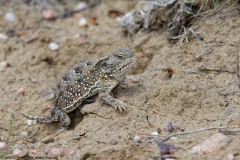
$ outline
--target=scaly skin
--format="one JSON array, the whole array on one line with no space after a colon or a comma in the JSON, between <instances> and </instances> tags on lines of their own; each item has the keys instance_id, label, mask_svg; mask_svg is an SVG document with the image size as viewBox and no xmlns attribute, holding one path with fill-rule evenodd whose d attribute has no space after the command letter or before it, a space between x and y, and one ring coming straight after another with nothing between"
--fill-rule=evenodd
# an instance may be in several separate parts
<instances>
[{"instance_id":1,"label":"scaly skin","mask_svg":"<svg viewBox=\"0 0 240 160\"><path fill-rule=\"evenodd\" d=\"M76 65L70 68L67 72L60 80L57 85L57 88L54 94L54 106L51 110L49 115L45 116L34 116L23 113L22 114L29 119L34 120L41 123L50 123L54 121L59 121L59 128L58 132L62 132L70 125L71 121L68 115L68 113L74 110L86 99L90 97L99 93L99 97L106 103L112 106L117 109L121 112L126 109L125 104L109 95L112 89L116 87L124 76L124 73L133 65L136 60L133 53L126 49L122 49L117 52L115 52L111 55L95 59L91 59L83 61Z\"/></svg>"}]
</instances>

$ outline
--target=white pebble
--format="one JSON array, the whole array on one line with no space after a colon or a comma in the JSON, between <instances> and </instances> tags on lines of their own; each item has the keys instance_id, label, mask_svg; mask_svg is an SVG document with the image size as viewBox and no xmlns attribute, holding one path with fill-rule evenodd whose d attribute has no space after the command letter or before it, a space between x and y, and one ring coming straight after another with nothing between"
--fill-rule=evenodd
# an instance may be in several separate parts
<instances>
[{"instance_id":1,"label":"white pebble","mask_svg":"<svg viewBox=\"0 0 240 160\"><path fill-rule=\"evenodd\" d=\"M86 18L82 17L78 22L78 25L82 27L88 27L88 23Z\"/></svg>"},{"instance_id":2,"label":"white pebble","mask_svg":"<svg viewBox=\"0 0 240 160\"><path fill-rule=\"evenodd\" d=\"M0 34L0 39L6 40L7 38L8 40L8 36L4 34Z\"/></svg>"},{"instance_id":3,"label":"white pebble","mask_svg":"<svg viewBox=\"0 0 240 160\"><path fill-rule=\"evenodd\" d=\"M28 132L26 131L22 131L21 133L20 131L20 136L26 138L28 136Z\"/></svg>"},{"instance_id":4,"label":"white pebble","mask_svg":"<svg viewBox=\"0 0 240 160\"><path fill-rule=\"evenodd\" d=\"M28 151L27 150L23 150L23 151L17 148L15 149L14 149L12 154L17 160L20 156L20 158L25 157L28 153Z\"/></svg>"},{"instance_id":5,"label":"white pebble","mask_svg":"<svg viewBox=\"0 0 240 160\"><path fill-rule=\"evenodd\" d=\"M139 142L141 139L141 137L137 135L134 137L134 140L135 142Z\"/></svg>"},{"instance_id":6,"label":"white pebble","mask_svg":"<svg viewBox=\"0 0 240 160\"><path fill-rule=\"evenodd\" d=\"M5 15L5 20L12 22L16 20L15 14L12 12L7 12Z\"/></svg>"},{"instance_id":7,"label":"white pebble","mask_svg":"<svg viewBox=\"0 0 240 160\"><path fill-rule=\"evenodd\" d=\"M18 149L14 149L12 155L17 158L18 156L19 158L21 154L21 150L17 148Z\"/></svg>"},{"instance_id":8,"label":"white pebble","mask_svg":"<svg viewBox=\"0 0 240 160\"><path fill-rule=\"evenodd\" d=\"M80 10L84 9L88 6L87 3L82 1L83 2L78 3L78 4L75 9L76 10Z\"/></svg>"},{"instance_id":9,"label":"white pebble","mask_svg":"<svg viewBox=\"0 0 240 160\"><path fill-rule=\"evenodd\" d=\"M8 63L7 61L3 61L1 62L0 63L0 71L4 70L6 67L7 69Z\"/></svg>"},{"instance_id":10,"label":"white pebble","mask_svg":"<svg viewBox=\"0 0 240 160\"><path fill-rule=\"evenodd\" d=\"M4 142L0 142L0 150L6 147L8 145Z\"/></svg>"},{"instance_id":11,"label":"white pebble","mask_svg":"<svg viewBox=\"0 0 240 160\"><path fill-rule=\"evenodd\" d=\"M59 45L57 43L53 42L52 42L50 43L49 44L49 48L53 51L58 50L59 49Z\"/></svg>"},{"instance_id":12,"label":"white pebble","mask_svg":"<svg viewBox=\"0 0 240 160\"><path fill-rule=\"evenodd\" d=\"M178 140L178 137L174 136L169 139L176 141Z\"/></svg>"},{"instance_id":13,"label":"white pebble","mask_svg":"<svg viewBox=\"0 0 240 160\"><path fill-rule=\"evenodd\" d=\"M139 78L138 77L134 75L130 75L129 78L131 81L131 82L136 83L140 82L139 81Z\"/></svg>"},{"instance_id":14,"label":"white pebble","mask_svg":"<svg viewBox=\"0 0 240 160\"><path fill-rule=\"evenodd\" d=\"M26 121L27 125L33 125L37 123L37 121L35 120L29 120L29 119Z\"/></svg>"},{"instance_id":15,"label":"white pebble","mask_svg":"<svg viewBox=\"0 0 240 160\"><path fill-rule=\"evenodd\" d=\"M46 143L46 144L54 141L54 137L50 135L51 136L44 137L41 141L42 143Z\"/></svg>"},{"instance_id":16,"label":"white pebble","mask_svg":"<svg viewBox=\"0 0 240 160\"><path fill-rule=\"evenodd\" d=\"M152 132L151 135L154 136L158 136L158 132Z\"/></svg>"}]
</instances>

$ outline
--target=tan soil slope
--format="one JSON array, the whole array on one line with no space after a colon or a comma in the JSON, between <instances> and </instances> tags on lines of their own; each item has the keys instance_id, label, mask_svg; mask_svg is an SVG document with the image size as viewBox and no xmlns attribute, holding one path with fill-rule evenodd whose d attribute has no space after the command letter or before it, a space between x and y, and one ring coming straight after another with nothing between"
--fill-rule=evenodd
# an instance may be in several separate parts
<instances>
[{"instance_id":1,"label":"tan soil slope","mask_svg":"<svg viewBox=\"0 0 240 160\"><path fill-rule=\"evenodd\" d=\"M131 41L123 35L122 30L114 18L108 17L108 10L113 9L119 9L119 5L124 6L121 11L127 12L134 6L134 2L124 1L116 1L118 2L108 1L81 13L87 17L92 16L97 16L98 26L90 24L88 28L82 28L77 25L77 19L73 17L41 22L39 27L28 31L27 35L11 37L7 40L1 40L0 51L0 61L6 60L13 66L0 71L0 92L1 96L0 107L0 133L1 141L5 141L9 135L11 129L14 135L10 137L10 141L20 138L19 134L22 130L32 132L40 128L41 132L33 137L31 142L28 142L27 147L36 149L39 153L43 154L45 147L52 148L56 144L62 144L67 154L63 159L77 159L81 157L85 159L153 159L159 156L159 150L154 145L136 144L133 140L134 135L144 134L149 135L159 128L163 129L170 122L186 131L196 130L205 127L232 126L239 125L239 105L236 100L240 101L236 80L236 74L232 73L236 70L236 57L235 44L240 44L240 20L235 11L222 19L222 12L207 18L199 25L198 33L203 37L203 42L192 39L189 43L184 42L170 43L162 33L155 32L144 32L134 35ZM46 124L39 124L26 128L26 120L19 112L23 112L35 115L42 115L43 110L51 106L51 101L42 95L47 92L52 92L60 76L66 72L67 68L85 59L107 55L121 48L130 48L138 58L137 64L126 75L135 74L139 79L139 83L132 83L130 79L125 80L130 86L125 89L117 88L114 92L116 97L126 103L128 107L126 113L119 113L110 106L104 104L97 98L95 103L87 104L81 110L83 117L76 116L75 121L69 130L55 137L55 142L45 144L38 142L43 138L54 133L58 127L58 123ZM176 140L166 141L181 148L173 155L180 159L224 159L230 154L238 153L240 149L238 136L229 136L233 139L229 146L220 151L204 155L195 155L187 152L195 145L209 137L215 130L185 136L181 136ZM195 72L199 67L218 68L225 68L233 72ZM20 27L19 20L11 24L5 21L1 21L0 29ZM59 43L61 48L57 51L50 51L47 44L52 41ZM38 40L27 45L24 40L37 33L40 37ZM73 39L74 35L82 32L86 33L88 38L81 37ZM24 20L24 13L20 6L16 13ZM26 90L24 95L18 95L16 90L22 87ZM28 78L36 78L40 83L32 84ZM26 20L26 24L35 21L32 15ZM164 70L172 68L173 72L172 77ZM74 155L68 155L71 150L75 151ZM80 135L84 135L76 140L72 140ZM11 114L15 114L15 120ZM0 18L4 18L1 13Z\"/></svg>"}]
</instances>

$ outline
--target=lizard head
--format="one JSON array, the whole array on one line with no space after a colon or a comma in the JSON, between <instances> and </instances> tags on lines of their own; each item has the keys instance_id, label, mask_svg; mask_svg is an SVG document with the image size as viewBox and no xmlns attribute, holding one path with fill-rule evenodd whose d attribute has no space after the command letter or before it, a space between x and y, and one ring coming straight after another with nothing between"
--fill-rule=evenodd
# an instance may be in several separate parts
<instances>
[{"instance_id":1,"label":"lizard head","mask_svg":"<svg viewBox=\"0 0 240 160\"><path fill-rule=\"evenodd\" d=\"M117 52L114 52L107 61L107 64L111 65L113 69L113 74L118 75L116 76L120 76L122 75L135 63L136 59L136 58L132 52L130 50L126 49L121 49Z\"/></svg>"}]
</instances>

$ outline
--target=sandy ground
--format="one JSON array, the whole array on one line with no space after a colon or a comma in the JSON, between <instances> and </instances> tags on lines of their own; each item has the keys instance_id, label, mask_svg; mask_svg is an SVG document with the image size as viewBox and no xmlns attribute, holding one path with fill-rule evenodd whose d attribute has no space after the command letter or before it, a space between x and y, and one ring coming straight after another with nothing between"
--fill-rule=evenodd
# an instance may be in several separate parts
<instances>
[{"instance_id":1,"label":"sandy ground","mask_svg":"<svg viewBox=\"0 0 240 160\"><path fill-rule=\"evenodd\" d=\"M169 42L162 31L142 32L135 34L131 40L123 34L122 29L117 22L115 17L111 17L107 14L111 8L126 12L133 8L136 1L106 1L95 7L68 18L62 18L52 21L43 21L23 35L10 37L6 40L0 39L0 61L7 61L11 66L0 71L0 141L8 143L10 154L17 140L21 139L21 131L26 131L33 137L25 137L27 144L15 146L15 148L35 149L38 155L45 155L44 150L56 147L63 147L67 154L60 159L122 159L127 160L144 159L160 159L160 150L155 143L138 143L133 140L135 135L144 135L149 136L152 132L161 130L162 135L169 134L164 129L170 121L176 129L176 132L197 130L201 128L238 126L240 122L239 117L239 93L236 80L236 49L235 44L240 44L240 19L233 11L231 16L222 17L222 12L208 17L200 23L197 32L203 38L202 42L192 38L188 43L180 40L174 43ZM66 72L68 68L86 59L108 55L122 48L128 48L132 50L138 59L136 64L127 74L128 89L117 87L114 92L117 99L122 100L127 106L127 112L120 113L110 106L102 103L96 96L96 102L88 104L76 110L76 114L71 116L73 120L70 129L56 136L54 142L46 144L40 142L44 137L54 134L58 128L58 123L44 124L38 124L27 127L26 120L20 113L21 112L37 115L47 114L47 108L51 107L51 101L49 96L44 96L47 92L52 92L61 76ZM227 135L233 139L230 144L221 150L202 155L189 153L193 146L203 141L218 131L217 129L186 135L178 136L167 141L165 143L173 144L178 148L172 156L178 159L226 159L231 153L239 160L240 142L238 135ZM6 29L18 28L24 25L30 25L41 15L35 14L25 15L24 7L18 6L15 10L18 19L12 23L2 20L0 24L0 33L5 33ZM79 15L83 15L89 18L93 16L97 18L98 26L90 23L87 29L77 25ZM227 71L217 72L198 71L199 67L227 69ZM49 42L56 42L61 47L56 51L51 51L48 47ZM39 35L39 39L31 43L25 41L34 35ZM131 74L139 78L138 83L133 83L129 78ZM2 19L7 8L2 7L0 18ZM24 88L25 94L16 93L19 88ZM37 79L38 83L33 83L30 79ZM79 37L74 36L81 33Z\"/></svg>"}]
</instances>

